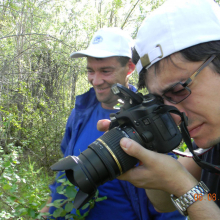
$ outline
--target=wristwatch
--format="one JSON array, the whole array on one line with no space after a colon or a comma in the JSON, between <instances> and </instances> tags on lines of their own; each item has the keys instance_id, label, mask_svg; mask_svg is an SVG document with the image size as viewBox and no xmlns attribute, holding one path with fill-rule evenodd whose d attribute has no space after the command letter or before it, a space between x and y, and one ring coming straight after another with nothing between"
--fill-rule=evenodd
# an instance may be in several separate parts
<instances>
[{"instance_id":1,"label":"wristwatch","mask_svg":"<svg viewBox=\"0 0 220 220\"><path fill-rule=\"evenodd\" d=\"M177 209L182 215L186 216L188 215L187 210L188 207L201 198L201 196L203 196L209 192L209 188L205 185L203 181L200 182L190 190L186 193L178 198L175 195L171 194L171 199L173 203Z\"/></svg>"}]
</instances>

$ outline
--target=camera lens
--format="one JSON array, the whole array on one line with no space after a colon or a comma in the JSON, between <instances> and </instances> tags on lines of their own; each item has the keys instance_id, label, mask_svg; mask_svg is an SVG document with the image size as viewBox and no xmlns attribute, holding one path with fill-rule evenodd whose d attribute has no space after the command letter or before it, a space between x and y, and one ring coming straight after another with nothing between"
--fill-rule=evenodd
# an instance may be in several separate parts
<instances>
[{"instance_id":1,"label":"camera lens","mask_svg":"<svg viewBox=\"0 0 220 220\"><path fill-rule=\"evenodd\" d=\"M79 187L79 191L76 195L74 202L74 208L79 209L94 196L98 186L103 184L108 181L114 179L133 167L139 161L135 158L130 156L123 151L120 146L120 140L124 137L130 138L146 148L161 153L167 153L177 147L182 140L182 136L170 114L170 112L180 115L180 113L175 107L163 105L163 98L149 94L144 96L140 93L134 93L127 88L119 84L114 84L113 89L115 94L124 101L124 105L120 108L120 112L110 115L111 123L110 130L89 145L87 149L81 153L78 157L74 156L69 156L63 159L52 166L51 169L56 171L65 170L66 175L70 182Z\"/></svg>"},{"instance_id":2,"label":"camera lens","mask_svg":"<svg viewBox=\"0 0 220 220\"><path fill-rule=\"evenodd\" d=\"M115 179L118 176L122 174L133 167L137 163L137 159L128 155L121 149L120 145L120 141L123 137L127 137L132 139L141 144L143 144L141 139L137 132L131 127L127 127L121 128L117 127L112 129L99 138L89 145L87 149L81 153L78 157L73 156L75 163L79 165L82 169L75 169L76 167L74 165L73 170L68 170L67 175L68 179L75 185L79 187L81 190L85 189L86 191L92 186L96 187L106 182L106 181Z\"/></svg>"}]
</instances>

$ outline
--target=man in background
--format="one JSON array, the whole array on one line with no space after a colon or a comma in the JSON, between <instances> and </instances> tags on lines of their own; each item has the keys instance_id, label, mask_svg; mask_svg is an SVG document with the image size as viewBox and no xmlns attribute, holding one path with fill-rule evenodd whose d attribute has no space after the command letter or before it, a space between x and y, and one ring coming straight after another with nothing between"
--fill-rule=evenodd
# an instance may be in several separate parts
<instances>
[{"instance_id":1,"label":"man in background","mask_svg":"<svg viewBox=\"0 0 220 220\"><path fill-rule=\"evenodd\" d=\"M133 91L137 91L134 87L128 83L128 76L134 71L135 67L131 60L131 55L132 39L125 32L118 28L103 28L94 34L89 46L86 50L72 53L71 58L87 57L87 71L88 79L93 88L84 94L76 97L76 104L67 122L66 129L61 145L61 149L65 157L69 155L73 155L77 156L86 149L89 144L93 142L103 134L103 132L98 131L96 126L99 119L109 118L110 113L116 113L113 107L118 103L117 98L111 91L112 84L119 83ZM186 219L177 212L162 214L156 212L147 197L144 189L137 188L128 182L115 179L98 187L99 193L99 197L107 196L107 199L96 203L94 207L86 218L90 220L122 220L126 219L133 220L146 220L150 219L161 220L171 220ZM64 199L64 197L56 192L56 189L61 183L54 182L50 187L51 191L51 197L48 202L53 202L58 199ZM56 207L44 207L41 212L49 211L52 215ZM77 210L73 210L71 213L75 214ZM66 219L60 217L56 219ZM79 211L83 214L83 210Z\"/></svg>"}]
</instances>

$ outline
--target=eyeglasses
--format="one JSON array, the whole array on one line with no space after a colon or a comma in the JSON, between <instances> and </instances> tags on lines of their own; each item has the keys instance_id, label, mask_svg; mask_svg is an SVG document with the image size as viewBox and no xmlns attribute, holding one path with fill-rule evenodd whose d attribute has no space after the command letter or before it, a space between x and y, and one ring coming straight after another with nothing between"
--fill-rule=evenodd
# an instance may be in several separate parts
<instances>
[{"instance_id":1,"label":"eyeglasses","mask_svg":"<svg viewBox=\"0 0 220 220\"><path fill-rule=\"evenodd\" d=\"M217 55L213 55L205 61L195 73L193 73L191 77L187 79L185 83L179 82L177 83L167 90L162 94L162 98L163 98L172 103L177 104L181 102L187 98L191 93L191 91L188 86L191 84L193 80L205 67L209 65L216 56Z\"/></svg>"}]
</instances>

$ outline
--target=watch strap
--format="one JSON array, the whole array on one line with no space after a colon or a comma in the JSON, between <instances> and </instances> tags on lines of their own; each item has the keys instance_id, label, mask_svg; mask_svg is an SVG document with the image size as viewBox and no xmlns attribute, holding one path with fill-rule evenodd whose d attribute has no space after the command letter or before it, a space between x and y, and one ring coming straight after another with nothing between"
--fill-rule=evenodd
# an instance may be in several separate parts
<instances>
[{"instance_id":1,"label":"watch strap","mask_svg":"<svg viewBox=\"0 0 220 220\"><path fill-rule=\"evenodd\" d=\"M175 195L171 194L171 199L173 203L177 209L182 215L186 216L188 215L187 210L188 207L197 201L200 196L203 196L209 192L209 188L205 185L203 181L200 182L186 193L178 198Z\"/></svg>"}]
</instances>

